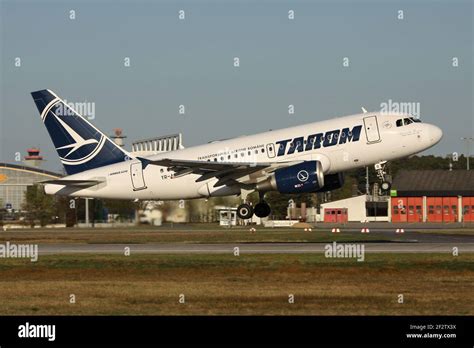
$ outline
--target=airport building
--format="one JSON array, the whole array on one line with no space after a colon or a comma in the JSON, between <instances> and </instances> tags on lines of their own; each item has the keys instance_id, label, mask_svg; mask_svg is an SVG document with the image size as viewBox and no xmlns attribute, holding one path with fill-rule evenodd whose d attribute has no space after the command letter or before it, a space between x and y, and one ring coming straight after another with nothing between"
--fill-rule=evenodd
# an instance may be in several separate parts
<instances>
[{"instance_id":1,"label":"airport building","mask_svg":"<svg viewBox=\"0 0 474 348\"><path fill-rule=\"evenodd\" d=\"M19 211L21 210L25 199L25 193L28 187L39 181L54 179L61 177L61 174L33 167L21 165L4 163L0 163L0 200L1 208L4 208L8 210ZM36 161L39 159L31 159Z\"/></svg>"},{"instance_id":2,"label":"airport building","mask_svg":"<svg viewBox=\"0 0 474 348\"><path fill-rule=\"evenodd\" d=\"M377 222L389 221L388 210L388 197L382 196L359 195L354 197L321 204L321 215L320 220L324 222L333 223L360 222L379 221Z\"/></svg>"},{"instance_id":3,"label":"airport building","mask_svg":"<svg viewBox=\"0 0 474 348\"><path fill-rule=\"evenodd\" d=\"M320 221L335 223L372 221L387 221L395 223L402 222L412 223L419 222L451 223L458 222L474 222L474 171L460 170L451 171L445 170L401 170L393 180L390 197L363 195L321 204L321 214Z\"/></svg>"},{"instance_id":4,"label":"airport building","mask_svg":"<svg viewBox=\"0 0 474 348\"><path fill-rule=\"evenodd\" d=\"M474 171L460 170L451 171L443 170L412 170L408 171L402 171L398 173L392 185L390 204L391 222L474 222Z\"/></svg>"}]
</instances>

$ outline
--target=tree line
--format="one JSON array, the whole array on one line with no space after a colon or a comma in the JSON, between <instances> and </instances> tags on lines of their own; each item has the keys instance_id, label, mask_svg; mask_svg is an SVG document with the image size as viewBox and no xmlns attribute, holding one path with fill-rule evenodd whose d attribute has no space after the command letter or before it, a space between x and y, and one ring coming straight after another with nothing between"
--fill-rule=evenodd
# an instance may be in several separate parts
<instances>
[{"instance_id":1,"label":"tree line","mask_svg":"<svg viewBox=\"0 0 474 348\"><path fill-rule=\"evenodd\" d=\"M84 199L76 199L69 197L54 196L46 195L42 187L38 185L28 186L25 195L25 203L22 208L24 212L23 218L25 223L33 226L37 224L44 226L49 223L64 223L68 226L74 226L78 220L83 220L85 215L85 206ZM265 195L265 199L272 207L272 217L277 220L286 218L289 203L293 202L298 206L304 201L308 207L317 207L324 202L348 198L352 196L365 193L366 179L366 172L365 167L345 172L345 183L341 188L325 193L281 194L277 192L270 192ZM450 156L443 157L430 155L431 156L414 156L389 162L387 169L387 173L395 177L400 170L405 169L430 170L434 169L453 170L462 170L466 168L466 157L462 155L457 158ZM89 213L91 220L107 220L107 214L114 214L119 221L126 221L133 220L138 209L143 208L140 204L129 200L115 200L96 199L90 200ZM219 197L206 200L195 200L187 201L183 208L187 210L189 220L193 222L205 221L210 222L215 221L212 209L215 205L225 205L236 206L239 200L234 197L227 198L223 197ZM371 185L378 182L375 170L370 166L369 171L369 181ZM249 195L248 200L254 205L259 201L258 193L255 192ZM170 203L164 203L160 208L165 218L170 209ZM206 203L207 208L203 209L198 206Z\"/></svg>"}]
</instances>

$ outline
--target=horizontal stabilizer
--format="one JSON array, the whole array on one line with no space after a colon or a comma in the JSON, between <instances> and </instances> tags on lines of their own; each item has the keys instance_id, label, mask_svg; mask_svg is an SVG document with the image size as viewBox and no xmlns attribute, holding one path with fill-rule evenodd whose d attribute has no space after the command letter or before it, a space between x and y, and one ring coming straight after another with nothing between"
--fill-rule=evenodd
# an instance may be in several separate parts
<instances>
[{"instance_id":1,"label":"horizontal stabilizer","mask_svg":"<svg viewBox=\"0 0 474 348\"><path fill-rule=\"evenodd\" d=\"M58 179L56 180L48 180L39 182L37 183L43 184L47 184L62 185L76 187L90 187L101 183L104 181L96 180L74 180Z\"/></svg>"}]
</instances>

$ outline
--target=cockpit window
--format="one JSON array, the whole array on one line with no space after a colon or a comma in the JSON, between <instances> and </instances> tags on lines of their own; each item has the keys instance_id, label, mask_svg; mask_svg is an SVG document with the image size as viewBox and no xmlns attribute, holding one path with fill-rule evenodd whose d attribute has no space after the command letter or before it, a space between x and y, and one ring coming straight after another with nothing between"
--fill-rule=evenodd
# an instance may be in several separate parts
<instances>
[{"instance_id":1,"label":"cockpit window","mask_svg":"<svg viewBox=\"0 0 474 348\"><path fill-rule=\"evenodd\" d=\"M408 117L410 118L398 119L396 122L396 126L399 127L408 125L412 123L416 123L421 122L421 120L413 117Z\"/></svg>"}]
</instances>

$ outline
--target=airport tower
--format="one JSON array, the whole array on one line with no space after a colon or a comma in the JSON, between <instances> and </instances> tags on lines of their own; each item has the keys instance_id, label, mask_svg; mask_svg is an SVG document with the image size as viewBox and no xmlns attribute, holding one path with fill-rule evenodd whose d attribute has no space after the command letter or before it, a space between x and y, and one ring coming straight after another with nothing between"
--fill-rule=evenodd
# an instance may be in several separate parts
<instances>
[{"instance_id":1,"label":"airport tower","mask_svg":"<svg viewBox=\"0 0 474 348\"><path fill-rule=\"evenodd\" d=\"M114 134L111 138L118 146L123 147L124 147L124 140L126 137L127 136L123 135L123 129L119 128L114 128Z\"/></svg>"},{"instance_id":2,"label":"airport tower","mask_svg":"<svg viewBox=\"0 0 474 348\"><path fill-rule=\"evenodd\" d=\"M23 161L25 165L36 168L39 168L44 160L42 156L40 154L40 149L36 148L37 147L34 147L27 149L28 155L24 157Z\"/></svg>"}]
</instances>

